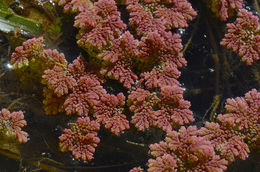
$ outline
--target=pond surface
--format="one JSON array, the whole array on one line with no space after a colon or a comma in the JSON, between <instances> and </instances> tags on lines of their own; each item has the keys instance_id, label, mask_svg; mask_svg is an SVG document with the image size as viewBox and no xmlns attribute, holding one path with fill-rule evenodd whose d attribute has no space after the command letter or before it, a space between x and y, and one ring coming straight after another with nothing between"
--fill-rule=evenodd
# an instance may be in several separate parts
<instances>
[{"instance_id":1,"label":"pond surface","mask_svg":"<svg viewBox=\"0 0 260 172\"><path fill-rule=\"evenodd\" d=\"M68 127L68 123L76 120L76 117L71 118L64 115L52 116L46 116L41 103L43 98L41 92L42 86L37 90L32 90L29 88L24 88L17 80L9 67L9 57L11 52L14 48L11 42L11 36L1 32L0 37L0 108L12 106L12 110L23 110L28 124L24 129L30 136L30 140L25 144L20 146L18 152L14 153L3 150L0 151L0 171L90 171L127 171L133 167L141 165L144 166L149 158L148 150L148 145L164 139L164 133L155 129L150 129L144 132L138 132L133 126L130 130L126 131L119 137L114 136L103 128L99 132L101 142L96 150L93 161L86 163L73 160L70 152L64 154L58 150L59 145L58 138L62 133L63 129ZM181 33L184 46L190 38L192 40L184 54L184 56L189 64L181 70L182 74L180 80L181 86L185 89L184 94L185 99L190 101L192 105L191 108L194 114L196 121L193 123L199 127L209 119L211 113L218 113L222 112L226 98L241 96L253 88L260 89L260 62L258 62L251 67L249 67L240 62L235 54L220 47L219 43L225 32L225 23L218 21L207 11L203 5L195 1L191 1L194 7L199 13L196 19L191 22L189 27L185 30L178 30L177 32ZM75 37L77 30L65 25L72 25L72 21L66 21L63 27L63 34L60 39L60 43L56 48L63 52L70 62L80 54L86 55L81 49L77 48ZM237 160L227 171L238 172L255 172L260 171L260 153L252 152L246 161L241 161ZM114 87L116 87L113 81L108 83ZM214 102L218 102L218 106L214 109ZM253 1L248 1L248 6L252 5ZM121 86L114 89L121 91Z\"/></svg>"}]
</instances>

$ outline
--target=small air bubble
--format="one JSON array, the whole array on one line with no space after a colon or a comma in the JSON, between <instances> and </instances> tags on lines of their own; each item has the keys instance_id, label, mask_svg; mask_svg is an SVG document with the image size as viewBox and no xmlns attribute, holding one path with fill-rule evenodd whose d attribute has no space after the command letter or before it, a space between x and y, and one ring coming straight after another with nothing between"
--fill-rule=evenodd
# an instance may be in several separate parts
<instances>
[{"instance_id":1,"label":"small air bubble","mask_svg":"<svg viewBox=\"0 0 260 172\"><path fill-rule=\"evenodd\" d=\"M14 67L9 63L7 63L6 66L8 69L12 69Z\"/></svg>"},{"instance_id":2,"label":"small air bubble","mask_svg":"<svg viewBox=\"0 0 260 172\"><path fill-rule=\"evenodd\" d=\"M251 11L251 8L248 6L246 6L246 9L249 11Z\"/></svg>"},{"instance_id":3,"label":"small air bubble","mask_svg":"<svg viewBox=\"0 0 260 172\"><path fill-rule=\"evenodd\" d=\"M184 34L185 30L186 29L178 29L178 31L181 35Z\"/></svg>"},{"instance_id":4,"label":"small air bubble","mask_svg":"<svg viewBox=\"0 0 260 172\"><path fill-rule=\"evenodd\" d=\"M212 72L216 71L212 68L209 68L210 73L211 72Z\"/></svg>"}]
</instances>

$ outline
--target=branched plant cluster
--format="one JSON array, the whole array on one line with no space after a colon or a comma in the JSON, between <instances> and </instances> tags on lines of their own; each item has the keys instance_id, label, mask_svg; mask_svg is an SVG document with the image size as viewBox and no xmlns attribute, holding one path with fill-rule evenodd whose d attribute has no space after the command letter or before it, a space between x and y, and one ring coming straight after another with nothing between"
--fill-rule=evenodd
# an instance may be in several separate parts
<instances>
[{"instance_id":1,"label":"branched plant cluster","mask_svg":"<svg viewBox=\"0 0 260 172\"><path fill-rule=\"evenodd\" d=\"M204 127L199 129L195 126L183 127L194 121L189 101L183 99L183 90L179 85L180 69L187 64L181 51L183 47L181 37L178 33L174 33L173 29L188 27L188 23L198 14L187 0L173 0L169 1L153 0L129 0L117 2L113 0L99 0L95 2L87 0L56 0L56 3L64 8L64 12L75 14L74 26L79 29L77 44L89 54L90 60L86 61L81 55L69 65L64 55L56 50L46 49L42 37L30 39L24 42L22 46L17 47L11 57L13 69L22 82L41 82L45 87L43 91L44 98L43 102L46 115L55 115L62 113L69 115L75 114L79 116L76 122L72 122L69 129L64 129L64 133L59 138L61 152L71 151L74 158L85 161L90 161L100 140L98 133L101 125L119 137L121 132L130 128L130 122L141 132L151 127L159 128L167 134L164 141L150 145L151 157L147 164L149 171L223 171L237 158L246 159L250 150L259 148L260 144L260 93L254 88L242 97L227 99L224 114L218 114L214 122L207 122ZM227 25L228 32L220 44L237 53L241 60L248 65L259 59L260 49L259 21L258 17L242 8L242 0L212 0L212 10L224 21L239 9L236 22ZM108 79L116 80L127 89L127 93L110 94L104 87ZM27 133L19 131L26 124L20 115L21 121L18 126L10 125L18 130L13 132L20 142L27 142ZM125 6L129 14L129 24L124 23L117 8L117 3ZM135 167L130 171L145 171L140 167ZM0 115L11 114L7 110L3 109ZM5 123L1 116L0 126L2 129ZM127 107L131 114L127 113Z\"/></svg>"}]
</instances>

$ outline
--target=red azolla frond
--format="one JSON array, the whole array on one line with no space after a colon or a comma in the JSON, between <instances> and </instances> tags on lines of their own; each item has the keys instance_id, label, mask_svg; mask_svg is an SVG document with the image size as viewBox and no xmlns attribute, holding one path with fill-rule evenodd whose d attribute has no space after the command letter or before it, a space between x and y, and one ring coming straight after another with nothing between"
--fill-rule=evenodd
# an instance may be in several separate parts
<instances>
[{"instance_id":1,"label":"red azolla frond","mask_svg":"<svg viewBox=\"0 0 260 172\"><path fill-rule=\"evenodd\" d=\"M189 25L186 23L193 19L197 14L191 7L191 4L185 0L163 1L151 1L149 0L140 2L139 0L133 1L130 0L126 2L127 6L127 9L130 13L130 17L129 22L132 27L136 28L137 34L141 35L158 30L159 31L163 31L167 29L186 27Z\"/></svg>"},{"instance_id":2,"label":"red azolla frond","mask_svg":"<svg viewBox=\"0 0 260 172\"><path fill-rule=\"evenodd\" d=\"M108 45L108 41L110 41L114 40L114 35L111 29L112 28L105 27L105 28L100 25L97 25L97 26L90 31L91 32L86 32L83 30L80 31L78 36L79 40L77 42L79 46L83 48L88 49L91 51L92 51L92 49L102 50L104 47Z\"/></svg>"},{"instance_id":3,"label":"red azolla frond","mask_svg":"<svg viewBox=\"0 0 260 172\"><path fill-rule=\"evenodd\" d=\"M222 115L222 114L218 115L217 119L220 123L224 123L232 127L236 127L239 129L237 130L250 129L255 128L258 124L260 120L260 93L256 90L254 89L245 94L245 98L241 97L238 97L234 99L227 99L225 107L227 111L227 113Z\"/></svg>"},{"instance_id":4,"label":"red azolla frond","mask_svg":"<svg viewBox=\"0 0 260 172\"><path fill-rule=\"evenodd\" d=\"M164 41L164 45L163 50L160 56L159 55L159 59L161 63L170 65L175 66L178 68L180 68L186 65L187 62L186 61L184 57L183 59L183 54L180 52L183 47L182 44L181 36L178 34L174 34L171 32L161 32L161 36L163 37Z\"/></svg>"},{"instance_id":5,"label":"red azolla frond","mask_svg":"<svg viewBox=\"0 0 260 172\"><path fill-rule=\"evenodd\" d=\"M143 36L139 44L140 50L139 56L140 60L149 61L153 61L155 58L157 61L158 55L159 57L162 53L164 47L165 49L165 43L164 39L158 31L153 31L155 32L151 32L147 33L147 36Z\"/></svg>"},{"instance_id":6,"label":"red azolla frond","mask_svg":"<svg viewBox=\"0 0 260 172\"><path fill-rule=\"evenodd\" d=\"M165 46L163 48L163 53L165 54L178 55L183 47L182 42L182 40L180 34L178 34L170 32L162 32L160 33L164 40L164 44Z\"/></svg>"},{"instance_id":7,"label":"red azolla frond","mask_svg":"<svg viewBox=\"0 0 260 172\"><path fill-rule=\"evenodd\" d=\"M172 172L176 171L177 165L177 161L173 156L168 154L164 154L163 156L158 157L155 159L149 159L148 162L148 167L149 167L147 171L150 172L155 172L153 171L162 172L168 171L166 172Z\"/></svg>"},{"instance_id":8,"label":"red azolla frond","mask_svg":"<svg viewBox=\"0 0 260 172\"><path fill-rule=\"evenodd\" d=\"M102 25L103 27L107 27L110 28L113 33L114 37L116 38L120 35L121 35L123 30L126 29L126 24L124 24L124 23L120 18L120 13L117 14L119 15L114 15L108 16L106 20L103 21Z\"/></svg>"},{"instance_id":9,"label":"red azolla frond","mask_svg":"<svg viewBox=\"0 0 260 172\"><path fill-rule=\"evenodd\" d=\"M110 64L102 68L103 69L99 72L103 75L105 75L112 79L118 80L119 82L123 84L123 86L129 89L131 88L131 84L132 86L138 78L136 74L134 73L133 72L131 68L131 63L130 59L125 59L127 60L122 60L118 61L114 64Z\"/></svg>"},{"instance_id":10,"label":"red azolla frond","mask_svg":"<svg viewBox=\"0 0 260 172\"><path fill-rule=\"evenodd\" d=\"M248 12L247 10L243 9L241 9L237 15L238 16L236 20L237 24L241 25L244 29L245 28L249 29L254 30L258 29L259 24L258 21L259 20L257 16L254 16L252 12Z\"/></svg>"},{"instance_id":11,"label":"red azolla frond","mask_svg":"<svg viewBox=\"0 0 260 172\"><path fill-rule=\"evenodd\" d=\"M183 46L181 42L182 42L181 38L179 34L174 34L171 32L159 31L161 32L155 31L154 32L150 32L146 35L148 36L143 36L141 40L139 45L140 49L140 52L138 56L140 60L151 61L158 61L159 63L163 63L167 64L168 63L180 67L182 66L178 64L174 64L174 63L179 61L174 58L178 58L181 50Z\"/></svg>"},{"instance_id":12,"label":"red azolla frond","mask_svg":"<svg viewBox=\"0 0 260 172\"><path fill-rule=\"evenodd\" d=\"M73 147L74 135L77 134L70 129L64 129L63 134L60 136L59 137L60 142L63 142L61 143L60 144L60 150L63 152L68 151Z\"/></svg>"},{"instance_id":13,"label":"red azolla frond","mask_svg":"<svg viewBox=\"0 0 260 172\"><path fill-rule=\"evenodd\" d=\"M138 0L136 1L128 1L126 2L127 6L127 9L130 13L130 17L129 22L130 26L136 29L137 35L142 35L159 30L159 31L163 31L166 29L162 20L157 19L153 18L152 13L143 6L142 5L138 3Z\"/></svg>"},{"instance_id":14,"label":"red azolla frond","mask_svg":"<svg viewBox=\"0 0 260 172\"><path fill-rule=\"evenodd\" d=\"M211 10L215 13L217 17L224 21L225 21L235 13L235 11L241 9L242 7L243 0L212 0L211 3Z\"/></svg>"},{"instance_id":15,"label":"red azolla frond","mask_svg":"<svg viewBox=\"0 0 260 172\"><path fill-rule=\"evenodd\" d=\"M70 125L70 129L64 129L64 133L59 137L60 143L60 149L62 152L71 151L74 158L76 159L80 159L84 161L89 161L93 159L93 154L95 151L95 149L100 141L99 137L97 136L97 132L100 128L99 124L95 121L92 121L87 117L83 118L78 118L76 122L77 123L71 123Z\"/></svg>"},{"instance_id":16,"label":"red azolla frond","mask_svg":"<svg viewBox=\"0 0 260 172\"><path fill-rule=\"evenodd\" d=\"M255 139L260 136L259 135L259 131L260 113L260 94L256 89L252 89L252 90L245 94L245 97L238 97L234 99L227 99L225 107L227 112L226 114L219 114L217 118L218 123L222 125L227 126L239 132L244 135L250 146L255 144Z\"/></svg>"},{"instance_id":17,"label":"red azolla frond","mask_svg":"<svg viewBox=\"0 0 260 172\"><path fill-rule=\"evenodd\" d=\"M55 94L53 90L50 90L46 88L44 88L43 93L44 99L43 101L45 113L47 115L57 115L59 113L64 112L64 104L65 98L66 97L62 96L61 97Z\"/></svg>"},{"instance_id":18,"label":"red azolla frond","mask_svg":"<svg viewBox=\"0 0 260 172\"><path fill-rule=\"evenodd\" d=\"M83 11L91 7L92 6L92 2L89 0L54 0L59 6L63 6L65 12L72 12L74 13Z\"/></svg>"},{"instance_id":19,"label":"red azolla frond","mask_svg":"<svg viewBox=\"0 0 260 172\"><path fill-rule=\"evenodd\" d=\"M135 125L135 126L138 130L143 131L147 129L152 126L153 126L154 121L153 116L154 116L154 112L150 106L146 105L142 106L139 106L141 107L137 109L139 110L135 110L134 116L132 116L131 123Z\"/></svg>"},{"instance_id":20,"label":"red azolla frond","mask_svg":"<svg viewBox=\"0 0 260 172\"><path fill-rule=\"evenodd\" d=\"M145 72L140 75L145 81L145 87L149 89L160 88L164 86L171 86L178 85L178 83L179 83L177 79L178 79L180 75L180 71L178 70L176 66L166 64L166 65L160 68L161 67L155 67L149 72Z\"/></svg>"},{"instance_id":21,"label":"red azolla frond","mask_svg":"<svg viewBox=\"0 0 260 172\"><path fill-rule=\"evenodd\" d=\"M120 15L118 11L117 12L117 7L115 1L113 0L100 0L94 3L94 8L97 13L97 15L101 16L102 18L106 18L106 17L114 15L118 16Z\"/></svg>"},{"instance_id":22,"label":"red azolla frond","mask_svg":"<svg viewBox=\"0 0 260 172\"><path fill-rule=\"evenodd\" d=\"M176 28L181 28L188 27L188 22L192 20L197 14L195 10L194 10L189 2L186 1L188 0L177 0L169 1L165 2L164 0L159 0L155 2L152 3L156 3L155 12L155 16L165 22L165 26L169 29ZM152 2L150 0L144 0L144 2L148 3L148 4Z\"/></svg>"},{"instance_id":23,"label":"red azolla frond","mask_svg":"<svg viewBox=\"0 0 260 172\"><path fill-rule=\"evenodd\" d=\"M249 147L255 149L259 149L260 147L260 125L258 125L255 133L257 133L252 137L251 138L249 137L250 140L248 142Z\"/></svg>"},{"instance_id":24,"label":"red azolla frond","mask_svg":"<svg viewBox=\"0 0 260 172\"><path fill-rule=\"evenodd\" d=\"M182 99L183 100L180 100L178 105L177 107L172 109L168 111L168 109L163 111L166 111L170 112L171 116L171 120L173 124L172 124L173 126L177 125L181 125L188 124L194 121L194 119L192 111L189 109L191 105L190 102Z\"/></svg>"},{"instance_id":25,"label":"red azolla frond","mask_svg":"<svg viewBox=\"0 0 260 172\"><path fill-rule=\"evenodd\" d=\"M213 169L213 171L224 171L227 167L228 164L226 160L222 159L215 153L214 148L210 141L206 141L206 140L202 138L197 136L197 129L195 126L191 126L186 129L185 127L181 127L178 133L175 131L171 131L167 132L167 135L165 139L173 153L179 157L181 161L178 165L180 168L184 168L184 169L193 171L200 170L206 170ZM191 164L191 166L186 165L187 163Z\"/></svg>"},{"instance_id":26,"label":"red azolla frond","mask_svg":"<svg viewBox=\"0 0 260 172\"><path fill-rule=\"evenodd\" d=\"M117 114L119 115L115 115L107 120L104 125L106 129L107 128L110 129L111 132L116 135L119 135L121 131L123 131L130 128L129 123L129 122L126 118L126 116L122 114Z\"/></svg>"},{"instance_id":27,"label":"red azolla frond","mask_svg":"<svg viewBox=\"0 0 260 172\"><path fill-rule=\"evenodd\" d=\"M126 117L123 113L124 108L123 107L125 103L125 96L121 93L120 92L117 96L108 94L103 95L100 100L98 104L94 106L94 111L93 115L98 123L105 125L105 128L110 129L112 133L116 134L114 135L119 135L121 131L126 130L124 129L129 129L129 123Z\"/></svg>"},{"instance_id":28,"label":"red azolla frond","mask_svg":"<svg viewBox=\"0 0 260 172\"><path fill-rule=\"evenodd\" d=\"M90 120L88 117L84 117L86 118L78 118L76 124L76 126L73 126L73 124L72 124L72 128L76 127L75 128L77 130L78 130L84 134L86 132L94 132L99 130L100 129L100 125L95 121Z\"/></svg>"},{"instance_id":29,"label":"red azolla frond","mask_svg":"<svg viewBox=\"0 0 260 172\"><path fill-rule=\"evenodd\" d=\"M203 138L198 136L198 131L196 126L191 126L187 128L181 127L178 132L170 130L167 131L167 135L164 142L163 140L158 144L150 145L151 153L156 159L148 161L149 170L152 171L153 168L159 169L162 168L170 169L169 163L171 162L173 166L181 171L195 171L200 170L211 171L209 170L216 171L224 171L227 167L228 164L226 160L222 159L215 153L214 148L210 141L208 141Z\"/></svg>"},{"instance_id":30,"label":"red azolla frond","mask_svg":"<svg viewBox=\"0 0 260 172\"><path fill-rule=\"evenodd\" d=\"M86 65L83 60L82 60L80 56L78 57L76 58L78 59L73 60L73 63L68 65L68 70L73 77L74 78L77 80L81 78L79 77L81 77L87 74L86 72L86 68L85 65Z\"/></svg>"},{"instance_id":31,"label":"red azolla frond","mask_svg":"<svg viewBox=\"0 0 260 172\"><path fill-rule=\"evenodd\" d=\"M93 52L100 51L108 46L110 42L117 38L122 32L126 27L126 26L120 18L120 14L117 10L117 7L114 0L98 0L100 1L94 3L93 9L90 9L90 11L83 12L76 16L76 21L75 25L81 28L82 28L79 33L78 36L78 42L77 42L80 46ZM87 19L91 19L88 22ZM83 16L86 15L86 17ZM88 16L91 15L93 16Z\"/></svg>"},{"instance_id":32,"label":"red azolla frond","mask_svg":"<svg viewBox=\"0 0 260 172\"><path fill-rule=\"evenodd\" d=\"M137 55L137 48L138 40L135 40L132 34L128 31L127 31L119 38L114 40L111 47L110 47L99 55L99 57L112 63L116 63L117 61L121 59L126 58L128 59Z\"/></svg>"},{"instance_id":33,"label":"red azolla frond","mask_svg":"<svg viewBox=\"0 0 260 172\"><path fill-rule=\"evenodd\" d=\"M159 157L164 155L165 154L171 153L170 152L170 150L167 143L165 141L161 141L158 143L152 144L149 146L151 153L152 156L155 157Z\"/></svg>"},{"instance_id":34,"label":"red azolla frond","mask_svg":"<svg viewBox=\"0 0 260 172\"><path fill-rule=\"evenodd\" d=\"M145 170L140 167L136 167L132 169L128 172L145 172L143 171Z\"/></svg>"},{"instance_id":35,"label":"red azolla frond","mask_svg":"<svg viewBox=\"0 0 260 172\"><path fill-rule=\"evenodd\" d=\"M224 126L219 125L218 123L210 122L206 122L205 127L203 127L198 131L199 135L210 141L214 146L215 150L218 151L221 157L224 158L230 163L234 161L236 157L240 158L241 159L245 159L249 153L249 149L247 144L243 141L243 137L237 132L236 131Z\"/></svg>"},{"instance_id":36,"label":"red azolla frond","mask_svg":"<svg viewBox=\"0 0 260 172\"><path fill-rule=\"evenodd\" d=\"M159 98L157 97L155 93L150 93L149 91L139 88L135 91L132 91L130 95L128 97L127 103L129 107L130 111L134 113L134 116L132 116L131 124L132 122L136 127L138 130L142 130L142 131L148 128L154 124L154 113L153 106L154 106L159 102Z\"/></svg>"},{"instance_id":37,"label":"red azolla frond","mask_svg":"<svg viewBox=\"0 0 260 172\"><path fill-rule=\"evenodd\" d=\"M112 42L112 46L99 55L100 58L110 62L104 62L104 66L101 71L100 73L118 81L123 84L124 87L129 88L134 84L136 79L138 79L137 75L133 73L131 68L132 64L132 57L136 56L137 52L137 47L138 41L134 39L130 32L126 31L121 37L117 39Z\"/></svg>"},{"instance_id":38,"label":"red azolla frond","mask_svg":"<svg viewBox=\"0 0 260 172\"><path fill-rule=\"evenodd\" d=\"M260 105L260 94L256 89L252 89L252 90L246 93L244 97L244 98L246 101L250 108L250 116L254 116L256 117L256 121L258 121L259 123L260 117L259 109ZM227 106L226 109L229 109ZM254 114L256 115L253 115Z\"/></svg>"},{"instance_id":39,"label":"red azolla frond","mask_svg":"<svg viewBox=\"0 0 260 172\"><path fill-rule=\"evenodd\" d=\"M109 16L107 20L104 22L99 23L98 25L89 31L81 30L80 31L78 37L79 39L77 43L82 47L86 49L88 49L92 51L98 50L99 51L107 47L111 41L112 41L119 36L119 35L125 27L125 24L121 21L119 17L115 16Z\"/></svg>"},{"instance_id":40,"label":"red azolla frond","mask_svg":"<svg viewBox=\"0 0 260 172\"><path fill-rule=\"evenodd\" d=\"M234 161L235 161L236 157L240 158L240 159L244 160L247 158L249 151L250 153L248 146L243 140L240 136L232 136L227 142L223 142L218 144L215 149L219 152L220 152L220 156L224 158L230 163Z\"/></svg>"},{"instance_id":41,"label":"red azolla frond","mask_svg":"<svg viewBox=\"0 0 260 172\"><path fill-rule=\"evenodd\" d=\"M45 59L46 57L46 63L49 64L50 67L56 65L54 64L59 65L61 65L65 67L67 67L68 62L67 61L63 53L59 53L56 49L52 50L53 49L45 49L42 54Z\"/></svg>"},{"instance_id":42,"label":"red azolla frond","mask_svg":"<svg viewBox=\"0 0 260 172\"><path fill-rule=\"evenodd\" d=\"M187 148L187 147L183 145L187 144L193 144L191 143L197 140L195 139L200 139L196 137L198 131L196 126L190 126L187 128L186 128L182 126L179 130L178 132L174 130L168 130L167 133L165 140L168 146L171 151L183 151L181 150ZM187 154L183 154L183 156L187 156Z\"/></svg>"},{"instance_id":43,"label":"red azolla frond","mask_svg":"<svg viewBox=\"0 0 260 172\"><path fill-rule=\"evenodd\" d=\"M101 96L106 93L106 92L97 80L92 79L88 77L81 77L74 88L72 93L68 96L64 103L66 113L70 116L73 112L81 116L87 116L89 112L93 107L93 106L97 104L100 99Z\"/></svg>"},{"instance_id":44,"label":"red azolla frond","mask_svg":"<svg viewBox=\"0 0 260 172\"><path fill-rule=\"evenodd\" d=\"M224 136L225 135L226 135L224 130L221 129L219 124L218 123L210 122L206 122L205 125L205 127L202 127L199 131L199 135L204 137L206 140L210 140L214 145L216 145L221 142L224 141ZM223 137L217 137L219 136L223 136Z\"/></svg>"},{"instance_id":45,"label":"red azolla frond","mask_svg":"<svg viewBox=\"0 0 260 172\"><path fill-rule=\"evenodd\" d=\"M174 86L165 86L161 88L161 96L160 101L158 105L159 110L155 111L154 116L155 121L154 124L156 127L160 128L165 131L169 130L170 129L171 130L176 127L193 122L194 118L190 109L189 111L190 103L190 102L184 100L182 95L183 91L182 88L181 88L176 85Z\"/></svg>"},{"instance_id":46,"label":"red azolla frond","mask_svg":"<svg viewBox=\"0 0 260 172\"><path fill-rule=\"evenodd\" d=\"M21 67L29 65L29 61L33 58L36 58L41 55L42 52L45 46L44 47L43 41L43 37L38 37L40 38L33 38L23 42L22 46L16 47L15 52L12 53L11 58L11 63L12 63L14 68L21 68Z\"/></svg>"},{"instance_id":47,"label":"red azolla frond","mask_svg":"<svg viewBox=\"0 0 260 172\"><path fill-rule=\"evenodd\" d=\"M175 127L174 125L180 126L179 125L183 125L186 120L184 114L181 114L178 110L178 105L181 99L183 99L182 92L183 94L183 90L180 87L176 86L165 86L161 88L161 96L159 106L158 106L160 110L157 110L154 114L155 121L154 124L156 127L160 128L165 131L170 130ZM184 119L184 120L181 119L182 115ZM176 125L175 123L178 121L178 122ZM188 121L187 121L188 123L190 122ZM171 120L173 119L174 121Z\"/></svg>"},{"instance_id":48,"label":"red azolla frond","mask_svg":"<svg viewBox=\"0 0 260 172\"><path fill-rule=\"evenodd\" d=\"M177 68L181 68L185 66L186 66L187 62L185 58L183 58L183 54L181 53L180 53L176 55L168 54L166 54L160 57L162 62L164 63L162 64L168 64L172 66L176 66Z\"/></svg>"},{"instance_id":49,"label":"red azolla frond","mask_svg":"<svg viewBox=\"0 0 260 172\"><path fill-rule=\"evenodd\" d=\"M45 70L43 76L42 74L42 79L43 77L42 83L47 85L48 87L48 89L53 90L55 94L59 97L65 95L69 93L69 90L72 90L73 88L76 84L76 80L70 76L69 76L67 72L63 67L57 66L56 65L52 68L54 69L49 69Z\"/></svg>"},{"instance_id":50,"label":"red azolla frond","mask_svg":"<svg viewBox=\"0 0 260 172\"><path fill-rule=\"evenodd\" d=\"M236 127L240 130L249 128L248 124L251 119L252 114L248 114L248 112L247 112L249 109L248 105L244 99L240 97L235 98L237 99L227 99L226 106L229 113L225 114L219 114L217 118L217 119L219 122L220 123L224 123L224 124L232 127L232 128Z\"/></svg>"},{"instance_id":51,"label":"red azolla frond","mask_svg":"<svg viewBox=\"0 0 260 172\"><path fill-rule=\"evenodd\" d=\"M253 15L252 12L248 12L244 9L242 9L238 14L238 16L236 20L236 23L227 24L227 28L228 32L222 40L220 44L228 49L230 49L234 52L238 53L238 55L241 59L244 62L248 65L252 65L254 61L255 61L259 60L260 50L260 36L259 34L260 32L258 20L259 20L258 17Z\"/></svg>"},{"instance_id":52,"label":"red azolla frond","mask_svg":"<svg viewBox=\"0 0 260 172\"><path fill-rule=\"evenodd\" d=\"M3 108L0 112L0 133L8 137L15 137L19 143L24 143L28 141L28 133L22 131L22 128L27 125L26 119L25 121L24 119L24 115L22 111L12 112L12 113L7 109Z\"/></svg>"},{"instance_id":53,"label":"red azolla frond","mask_svg":"<svg viewBox=\"0 0 260 172\"><path fill-rule=\"evenodd\" d=\"M71 76L73 76L74 79L78 81L80 78L84 76L84 77L88 77L92 79L101 83L104 83L105 81L94 73L94 71L90 70L87 65L84 61L80 55L79 57L76 58L78 59L73 60L73 63L68 65L68 70Z\"/></svg>"},{"instance_id":54,"label":"red azolla frond","mask_svg":"<svg viewBox=\"0 0 260 172\"><path fill-rule=\"evenodd\" d=\"M151 126L157 127L165 131L170 130L181 125L187 124L194 121L192 113L189 109L190 105L190 102L183 100L182 92L183 92L181 88L175 85L176 86L165 86L161 88L161 96L159 99L156 95L156 93L150 93L149 91L141 89L137 89L136 91L132 91L128 98L128 104L131 112L134 112L134 116L132 118L131 122L140 130L144 130ZM158 110L154 110L155 106Z\"/></svg>"},{"instance_id":55,"label":"red azolla frond","mask_svg":"<svg viewBox=\"0 0 260 172\"><path fill-rule=\"evenodd\" d=\"M98 23L102 21L102 18L95 13L97 12L93 9L88 9L90 10L86 10L81 12L75 17L74 26L75 27L82 29L93 29Z\"/></svg>"},{"instance_id":56,"label":"red azolla frond","mask_svg":"<svg viewBox=\"0 0 260 172\"><path fill-rule=\"evenodd\" d=\"M180 87L176 85L172 86L165 86L161 88L161 102L164 103L171 104L173 105L177 103L181 100L183 99L183 89Z\"/></svg>"}]
</instances>

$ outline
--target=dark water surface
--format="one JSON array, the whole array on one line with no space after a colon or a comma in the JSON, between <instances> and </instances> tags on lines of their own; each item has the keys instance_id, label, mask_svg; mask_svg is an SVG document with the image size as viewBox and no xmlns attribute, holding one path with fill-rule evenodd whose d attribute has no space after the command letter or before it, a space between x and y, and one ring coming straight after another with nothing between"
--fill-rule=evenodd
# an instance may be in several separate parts
<instances>
[{"instance_id":1,"label":"dark water surface","mask_svg":"<svg viewBox=\"0 0 260 172\"><path fill-rule=\"evenodd\" d=\"M144 132L139 132L133 127L129 130L124 132L120 137L113 136L103 128L99 131L99 135L101 142L96 150L93 161L86 163L72 160L71 152L63 153L58 150L58 138L62 133L63 129L68 127L68 122L75 121L76 117L68 117L64 115L52 116L46 116L42 107L41 85L38 90L24 89L15 78L14 73L8 68L10 52L10 49L15 48L10 46L10 37L2 32L0 35L0 108L7 107L16 100L22 97L27 97L15 104L13 110L23 110L28 124L24 129L29 135L30 139L26 144L20 146L21 153L18 157L10 153L4 154L0 153L0 172L8 171L47 171L38 168L36 164L44 164L49 171L55 171L55 169L60 169L66 171L127 171L132 168L139 165L144 166L149 158L148 150L148 145L164 139L164 135L161 131L154 129L150 129ZM184 90L185 99L191 101L191 109L194 113L196 120L193 124L201 127L205 121L209 119L210 109L216 95L219 95L219 105L215 113L222 112L224 104L226 98L241 96L253 88L259 89L260 85L260 62L256 62L251 68L241 63L235 54L220 47L219 43L225 32L225 23L221 22L214 18L210 12L206 10L204 5L195 0L191 1L193 6L198 12L197 18L191 22L189 27L185 30L176 30L181 33L184 46L192 36L192 41L188 48L184 54L189 64L181 70L182 74L179 80ZM75 37L77 30L67 26L71 26L73 22L67 22L64 27L62 40L58 47L59 51L64 53L69 63L80 54L87 55L77 47ZM234 172L255 172L260 171L260 157L259 153L252 152L249 156L247 160L243 161L238 160L230 166L227 171ZM251 5L253 1L248 1L247 5ZM213 58L218 55L218 62ZM114 85L113 81L109 84Z\"/></svg>"}]
</instances>

